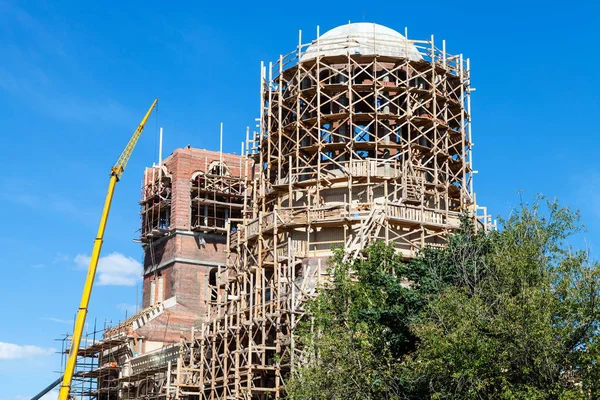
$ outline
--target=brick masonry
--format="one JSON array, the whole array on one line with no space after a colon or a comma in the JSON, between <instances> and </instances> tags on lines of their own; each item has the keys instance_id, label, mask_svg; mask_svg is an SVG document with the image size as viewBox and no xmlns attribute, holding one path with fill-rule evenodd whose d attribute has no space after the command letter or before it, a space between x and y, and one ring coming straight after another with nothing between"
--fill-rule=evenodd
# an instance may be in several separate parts
<instances>
[{"instance_id":1,"label":"brick masonry","mask_svg":"<svg viewBox=\"0 0 600 400\"><path fill-rule=\"evenodd\" d=\"M179 340L183 330L187 331L205 315L210 294L208 283L208 277L211 269L226 263L226 237L222 234L205 234L190 231L191 197L191 178L197 172L205 172L212 163L219 161L219 153L201 149L186 148L175 150L163 163L171 177L171 232L168 236L145 243L143 293L143 307L150 306L151 281L156 281L154 299L158 299L158 276L162 276L163 290L163 300L176 296L177 304L165 310L163 314L136 331L136 335L144 336L146 340L173 343ZM232 176L242 176L244 172L243 157L231 154L223 154L223 160Z\"/></svg>"}]
</instances>

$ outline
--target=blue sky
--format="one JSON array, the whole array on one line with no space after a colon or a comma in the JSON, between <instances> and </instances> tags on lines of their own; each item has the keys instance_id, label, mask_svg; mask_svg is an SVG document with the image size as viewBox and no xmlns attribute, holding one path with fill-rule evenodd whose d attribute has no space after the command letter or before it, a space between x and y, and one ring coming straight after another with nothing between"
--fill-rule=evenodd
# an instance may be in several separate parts
<instances>
[{"instance_id":1,"label":"blue sky","mask_svg":"<svg viewBox=\"0 0 600 400\"><path fill-rule=\"evenodd\" d=\"M302 3L305 8L292 2L249 4L210 2L87 2L65 1L15 2L0 0L0 147L4 152L0 231L2 314L0 325L0 400L26 399L55 378L60 359L52 351L61 347L54 339L71 329L85 274L85 257L90 253L111 166L154 97L160 97L159 110L149 122L116 193L106 235L99 281L94 290L88 322L118 321L135 306L142 248L133 241L139 228L138 201L143 168L156 160L158 127L165 127L164 155L184 145L217 150L219 121L225 124L224 150L239 151L246 125L253 125L258 113L259 65L294 50L300 28L306 41L315 38L317 24L322 32L348 22L377 22L402 32L408 25L409 37L447 39L449 53L463 53L472 60L474 153L477 200L494 214L504 215L519 201L518 190L526 190L525 198L541 192L581 211L589 232L582 236L597 259L600 245L600 126L599 122L600 8L594 1L549 2L539 1L389 2ZM110 270L107 265L119 265L119 273Z\"/></svg>"}]
</instances>

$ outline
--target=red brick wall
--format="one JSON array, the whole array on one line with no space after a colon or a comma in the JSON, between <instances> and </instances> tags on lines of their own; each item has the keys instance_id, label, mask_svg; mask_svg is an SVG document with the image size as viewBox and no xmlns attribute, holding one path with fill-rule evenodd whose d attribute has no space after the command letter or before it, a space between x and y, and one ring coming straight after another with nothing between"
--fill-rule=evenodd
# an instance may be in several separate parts
<instances>
[{"instance_id":1,"label":"red brick wall","mask_svg":"<svg viewBox=\"0 0 600 400\"><path fill-rule=\"evenodd\" d=\"M145 250L144 257L144 269L146 270L150 267L154 266L158 266L171 259L175 257L177 253L177 244L175 239L175 235L172 236L161 241L157 241L157 243L149 243L153 246L151 250L149 245Z\"/></svg>"},{"instance_id":2,"label":"red brick wall","mask_svg":"<svg viewBox=\"0 0 600 400\"><path fill-rule=\"evenodd\" d=\"M215 235L199 234L205 243L200 245L198 242L198 237L185 234L175 234L159 243L154 245L151 252L148 248L145 253L144 260L144 268L148 273L165 263L171 261L175 258L182 259L180 258L205 261L209 263L225 263L226 259L226 238L223 236Z\"/></svg>"}]
</instances>

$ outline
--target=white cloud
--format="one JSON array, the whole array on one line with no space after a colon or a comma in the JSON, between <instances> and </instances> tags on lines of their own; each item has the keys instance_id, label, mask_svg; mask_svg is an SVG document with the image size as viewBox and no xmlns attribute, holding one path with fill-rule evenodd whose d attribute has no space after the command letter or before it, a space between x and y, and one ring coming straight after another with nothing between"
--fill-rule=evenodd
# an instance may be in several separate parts
<instances>
[{"instance_id":1,"label":"white cloud","mask_svg":"<svg viewBox=\"0 0 600 400\"><path fill-rule=\"evenodd\" d=\"M143 272L142 264L133 258L129 257L117 252L115 252L103 257L101 257L98 264L98 285L132 286L141 280L142 270ZM75 262L78 268L87 269L90 261L90 256L80 254L75 257Z\"/></svg>"},{"instance_id":2,"label":"white cloud","mask_svg":"<svg viewBox=\"0 0 600 400\"><path fill-rule=\"evenodd\" d=\"M38 346L26 345L20 345L9 343L4 342L0 342L0 360L18 359L33 358L31 357L46 356L52 354L56 352L56 350L52 348L43 348Z\"/></svg>"}]
</instances>

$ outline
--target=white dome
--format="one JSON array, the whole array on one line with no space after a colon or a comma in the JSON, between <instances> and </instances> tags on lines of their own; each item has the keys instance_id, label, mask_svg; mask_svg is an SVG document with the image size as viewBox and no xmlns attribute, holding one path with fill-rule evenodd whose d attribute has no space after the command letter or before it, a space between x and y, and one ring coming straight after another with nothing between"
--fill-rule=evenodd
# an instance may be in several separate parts
<instances>
[{"instance_id":1,"label":"white dome","mask_svg":"<svg viewBox=\"0 0 600 400\"><path fill-rule=\"evenodd\" d=\"M416 47L402 35L394 30L384 26L373 23L350 23L346 25L339 26L326 32L319 37L318 54L316 40L311 44L301 56L301 61L303 61L314 58L319 54L322 56L327 56L361 54L366 55L381 55L397 57L407 57L411 60L421 60L422 57Z\"/></svg>"}]
</instances>

